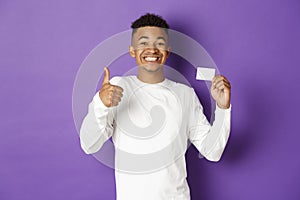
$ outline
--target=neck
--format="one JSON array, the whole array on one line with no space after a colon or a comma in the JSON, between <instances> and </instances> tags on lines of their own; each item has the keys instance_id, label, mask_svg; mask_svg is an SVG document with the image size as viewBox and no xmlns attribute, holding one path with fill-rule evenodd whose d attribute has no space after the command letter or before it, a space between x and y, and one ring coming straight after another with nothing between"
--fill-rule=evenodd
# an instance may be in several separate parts
<instances>
[{"instance_id":1,"label":"neck","mask_svg":"<svg viewBox=\"0 0 300 200\"><path fill-rule=\"evenodd\" d=\"M153 71L150 71L146 69L139 67L138 72L137 78L141 81L145 83L153 84L163 82L165 78L164 76L164 72L163 67L161 67L157 70Z\"/></svg>"}]
</instances>

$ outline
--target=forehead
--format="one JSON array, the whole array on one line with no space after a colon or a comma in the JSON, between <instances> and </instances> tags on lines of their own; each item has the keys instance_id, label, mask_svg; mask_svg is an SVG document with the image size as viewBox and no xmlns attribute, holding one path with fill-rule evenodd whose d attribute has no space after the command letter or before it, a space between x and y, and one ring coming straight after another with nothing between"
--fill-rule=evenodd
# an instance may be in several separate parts
<instances>
[{"instance_id":1,"label":"forehead","mask_svg":"<svg viewBox=\"0 0 300 200\"><path fill-rule=\"evenodd\" d=\"M154 39L160 37L162 37L166 39L168 38L168 36L165 29L163 28L157 27L145 26L147 27L143 27L136 29L134 34L133 35L133 39L136 40L143 36L145 36L149 38L150 40L151 38Z\"/></svg>"}]
</instances>

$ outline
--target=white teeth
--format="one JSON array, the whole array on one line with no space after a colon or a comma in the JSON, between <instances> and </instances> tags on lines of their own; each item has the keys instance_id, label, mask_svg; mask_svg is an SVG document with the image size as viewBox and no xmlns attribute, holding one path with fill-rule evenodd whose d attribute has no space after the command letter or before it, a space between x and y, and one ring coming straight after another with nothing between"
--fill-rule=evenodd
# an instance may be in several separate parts
<instances>
[{"instance_id":1,"label":"white teeth","mask_svg":"<svg viewBox=\"0 0 300 200\"><path fill-rule=\"evenodd\" d=\"M151 62L159 60L158 59L158 57L145 57L145 60Z\"/></svg>"}]
</instances>

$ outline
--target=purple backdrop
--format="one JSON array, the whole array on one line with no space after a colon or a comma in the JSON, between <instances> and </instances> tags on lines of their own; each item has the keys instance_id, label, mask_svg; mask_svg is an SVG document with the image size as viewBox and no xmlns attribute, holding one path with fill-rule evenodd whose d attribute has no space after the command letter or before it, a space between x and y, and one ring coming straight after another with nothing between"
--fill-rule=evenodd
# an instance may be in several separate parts
<instances>
[{"instance_id":1,"label":"purple backdrop","mask_svg":"<svg viewBox=\"0 0 300 200\"><path fill-rule=\"evenodd\" d=\"M293 200L300 199L299 188L300 184L299 133L299 85L297 81L300 65L300 25L300 1L294 0L201 1L189 0L178 2L172 0L160 1L83 1L40 1L2 0L0 4L0 81L1 106L0 175L0 200L65 199L79 200L86 199L92 200L101 199L106 200L115 199L114 171L97 161L94 157L85 155L80 146L72 115L72 90L76 74L82 61L95 46L113 34L129 29L131 22L146 12L154 12L161 15L168 20L172 28L190 36L202 44L214 60L223 74L229 78L232 84L232 131L228 145L220 162L214 163L198 158L198 154L193 146L187 152L188 172L188 179L193 200L271 199L276 200L286 199ZM193 68L177 68L190 80L205 105L207 100L194 79ZM130 65L112 69L112 75L119 74L127 69Z\"/></svg>"}]
</instances>

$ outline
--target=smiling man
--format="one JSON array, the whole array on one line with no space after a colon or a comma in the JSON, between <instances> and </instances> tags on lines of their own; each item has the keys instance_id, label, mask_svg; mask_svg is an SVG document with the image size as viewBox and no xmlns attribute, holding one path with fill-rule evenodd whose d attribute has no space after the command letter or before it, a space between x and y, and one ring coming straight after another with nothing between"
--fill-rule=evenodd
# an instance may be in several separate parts
<instances>
[{"instance_id":1,"label":"smiling man","mask_svg":"<svg viewBox=\"0 0 300 200\"><path fill-rule=\"evenodd\" d=\"M138 76L132 76L114 77L110 79L110 73L106 66L101 90L97 92L89 106L89 111L81 126L80 135L82 149L88 154L97 152L109 138L112 138L115 148L115 172L117 200L190 200L190 194L189 187L186 179L187 175L186 170L185 155L189 140L205 158L211 161L219 161L228 140L230 129L230 115L231 111L230 96L230 83L224 76L220 75L215 76L212 81L211 94L217 103L215 114L215 122L211 126L203 113L203 109L192 87L166 79L164 75L164 64L170 53L170 47L168 33L169 26L166 21L159 16L152 14L146 14L132 23L132 38L129 54L135 59L138 66Z\"/></svg>"},{"instance_id":2,"label":"smiling man","mask_svg":"<svg viewBox=\"0 0 300 200\"><path fill-rule=\"evenodd\" d=\"M130 55L136 58L136 63L138 64L139 68L138 78L145 82L148 83L155 83L163 81L164 77L163 70L163 65L166 61L166 60L170 53L170 49L168 41L167 24L161 24L164 28L153 26L144 26L144 24L139 24L142 22L138 21L132 24L133 31L132 40L132 46L129 47ZM144 78L148 77L150 74L149 80L142 80Z\"/></svg>"}]
</instances>

